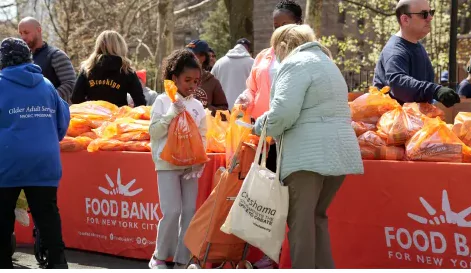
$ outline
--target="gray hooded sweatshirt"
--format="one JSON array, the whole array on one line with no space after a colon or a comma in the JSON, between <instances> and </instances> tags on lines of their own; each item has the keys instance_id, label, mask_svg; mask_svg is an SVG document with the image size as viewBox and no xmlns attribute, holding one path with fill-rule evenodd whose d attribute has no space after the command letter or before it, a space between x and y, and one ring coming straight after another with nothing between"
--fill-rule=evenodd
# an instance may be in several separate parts
<instances>
[{"instance_id":1,"label":"gray hooded sweatshirt","mask_svg":"<svg viewBox=\"0 0 471 273\"><path fill-rule=\"evenodd\" d=\"M219 81L221 84L229 105L229 109L232 109L237 98L246 88L246 81L250 73L254 60L244 46L238 43L233 49L229 50L227 54L216 62L211 72Z\"/></svg>"}]
</instances>

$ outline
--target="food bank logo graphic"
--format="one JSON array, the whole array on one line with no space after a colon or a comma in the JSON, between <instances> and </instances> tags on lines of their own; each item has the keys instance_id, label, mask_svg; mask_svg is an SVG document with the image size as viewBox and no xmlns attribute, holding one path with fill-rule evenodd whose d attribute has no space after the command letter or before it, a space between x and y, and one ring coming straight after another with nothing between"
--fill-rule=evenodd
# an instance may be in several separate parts
<instances>
[{"instance_id":1,"label":"food bank logo graphic","mask_svg":"<svg viewBox=\"0 0 471 273\"><path fill-rule=\"evenodd\" d=\"M451 224L455 224L459 227L471 227L471 221L466 221L466 217L471 214L471 207L469 207L460 212L457 213L451 210L451 207L447 192L446 190L443 190L442 195L442 210L438 216L437 210L430 205L422 196L419 199L421 203L426 210L429 215L428 218L426 217L411 213L407 213L408 217L417 222L425 225L429 224L432 225Z\"/></svg>"},{"instance_id":2,"label":"food bank logo graphic","mask_svg":"<svg viewBox=\"0 0 471 273\"><path fill-rule=\"evenodd\" d=\"M85 207L86 221L87 224L125 228L129 229L156 230L159 219L158 210L159 204L142 196L143 202L136 201L135 198L121 198L122 196L127 197L131 197L136 196L142 192L143 188L131 189L134 185L137 179L134 179L123 185L119 167L118 167L116 180L114 182L106 173L105 177L110 187L104 187L98 186L99 191L107 196L104 198L95 198L85 197L84 203ZM127 237L121 237L114 235L109 240L131 240Z\"/></svg>"},{"instance_id":3,"label":"food bank logo graphic","mask_svg":"<svg viewBox=\"0 0 471 273\"><path fill-rule=\"evenodd\" d=\"M108 189L99 186L99 190L103 193L107 195L120 195L130 197L136 196L138 194L144 190L141 188L131 191L128 190L133 186L136 181L136 179L131 180L130 182L125 185L122 184L121 180L120 169L118 168L117 174L116 185L113 181L109 176L108 174L105 174L106 179L108 182L110 188Z\"/></svg>"}]
</instances>

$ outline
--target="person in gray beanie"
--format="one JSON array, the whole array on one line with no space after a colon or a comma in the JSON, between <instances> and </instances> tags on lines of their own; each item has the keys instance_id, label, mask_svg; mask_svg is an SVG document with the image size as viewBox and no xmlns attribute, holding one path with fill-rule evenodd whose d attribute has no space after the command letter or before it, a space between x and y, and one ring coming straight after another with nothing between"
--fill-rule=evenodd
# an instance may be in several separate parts
<instances>
[{"instance_id":1,"label":"person in gray beanie","mask_svg":"<svg viewBox=\"0 0 471 273\"><path fill-rule=\"evenodd\" d=\"M26 43L20 39L9 38L2 40L0 47L0 178L0 269L13 269L11 236L14 230L16 203L22 189L24 190L32 216L47 250L47 268L68 268L64 252L65 247L62 237L61 221L57 203L57 192L62 173L59 142L64 138L70 121L70 114L68 105L59 95L50 81L44 78L41 72L41 68L33 63L32 55Z\"/></svg>"}]
</instances>

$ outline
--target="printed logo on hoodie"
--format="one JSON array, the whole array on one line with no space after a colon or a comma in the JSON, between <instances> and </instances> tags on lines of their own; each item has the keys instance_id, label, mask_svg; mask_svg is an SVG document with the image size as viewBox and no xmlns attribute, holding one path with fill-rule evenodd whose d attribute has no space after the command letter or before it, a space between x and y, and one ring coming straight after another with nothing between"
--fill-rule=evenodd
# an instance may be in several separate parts
<instances>
[{"instance_id":1,"label":"printed logo on hoodie","mask_svg":"<svg viewBox=\"0 0 471 273\"><path fill-rule=\"evenodd\" d=\"M199 86L195 92L194 96L202 103L205 108L207 107L208 101L208 97L206 91L200 87Z\"/></svg>"},{"instance_id":2,"label":"printed logo on hoodie","mask_svg":"<svg viewBox=\"0 0 471 273\"><path fill-rule=\"evenodd\" d=\"M111 87L111 88L119 90L120 88L120 84L118 84L113 80L105 79L107 80L89 80L89 86L92 87L96 86L97 85L106 85Z\"/></svg>"}]
</instances>

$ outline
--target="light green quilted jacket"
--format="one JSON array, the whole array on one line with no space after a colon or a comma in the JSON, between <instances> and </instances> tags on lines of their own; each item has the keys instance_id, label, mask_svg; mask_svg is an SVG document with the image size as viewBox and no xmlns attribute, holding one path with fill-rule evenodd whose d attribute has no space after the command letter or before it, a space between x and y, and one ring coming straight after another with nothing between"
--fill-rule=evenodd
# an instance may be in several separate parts
<instances>
[{"instance_id":1,"label":"light green quilted jacket","mask_svg":"<svg viewBox=\"0 0 471 273\"><path fill-rule=\"evenodd\" d=\"M339 69L327 55L323 53L317 41L300 46L282 62L274 81L271 91L270 109L257 119L255 126L255 133L260 134L262 129L264 120L267 119L267 135L278 139L284 132L284 137L281 166L281 179L283 180L292 173L298 171L310 171L329 176L363 173L363 164L357 139L351 124L351 115L348 103L348 89L345 81Z\"/></svg>"}]
</instances>

